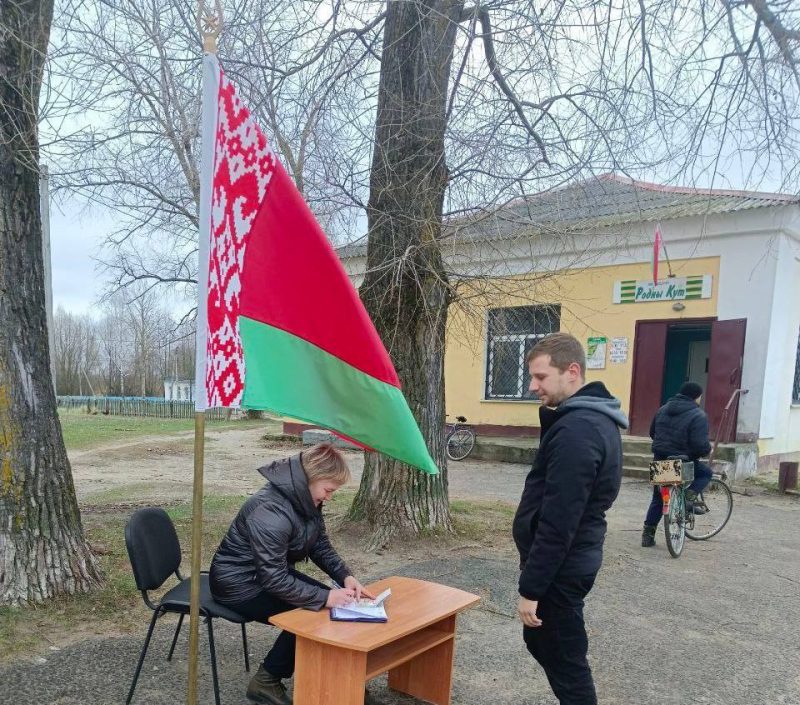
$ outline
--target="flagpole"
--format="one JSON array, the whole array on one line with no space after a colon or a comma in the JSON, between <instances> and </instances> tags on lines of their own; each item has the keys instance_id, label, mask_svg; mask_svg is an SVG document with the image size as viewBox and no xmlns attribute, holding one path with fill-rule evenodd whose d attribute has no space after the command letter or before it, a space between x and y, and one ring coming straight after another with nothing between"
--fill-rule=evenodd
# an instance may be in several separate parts
<instances>
[{"instance_id":1,"label":"flagpole","mask_svg":"<svg viewBox=\"0 0 800 705\"><path fill-rule=\"evenodd\" d=\"M187 705L198 705L197 688L198 674L200 590L202 551L202 523L205 411L209 401L205 388L206 334L207 317L206 300L208 269L208 241L210 222L211 180L211 164L213 160L213 143L215 128L211 126L215 117L216 95L212 109L210 96L213 80L209 80L207 61L204 56L203 66L202 125L201 189L199 211L198 313L197 317L196 352L194 466L192 510L189 651L187 695ZM214 12L207 8L204 0L198 0L197 24L201 36L204 54L216 54L218 37L222 27L222 15L221 0L215 0Z\"/></svg>"},{"instance_id":2,"label":"flagpole","mask_svg":"<svg viewBox=\"0 0 800 705\"><path fill-rule=\"evenodd\" d=\"M205 411L197 411L195 415L194 466L192 516L191 565L189 655L187 705L197 705L197 694L200 588L200 567L202 559L202 521Z\"/></svg>"},{"instance_id":3,"label":"flagpole","mask_svg":"<svg viewBox=\"0 0 800 705\"><path fill-rule=\"evenodd\" d=\"M652 259L652 272L653 284L657 286L658 282L659 258L662 244L662 238L660 225L657 221L655 228L654 235Z\"/></svg>"}]
</instances>

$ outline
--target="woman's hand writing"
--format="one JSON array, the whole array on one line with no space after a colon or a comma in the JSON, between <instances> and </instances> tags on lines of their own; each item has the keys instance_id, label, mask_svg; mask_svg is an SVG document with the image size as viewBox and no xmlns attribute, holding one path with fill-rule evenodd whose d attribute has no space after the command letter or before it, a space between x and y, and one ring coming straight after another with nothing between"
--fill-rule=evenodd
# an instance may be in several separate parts
<instances>
[{"instance_id":1,"label":"woman's hand writing","mask_svg":"<svg viewBox=\"0 0 800 705\"><path fill-rule=\"evenodd\" d=\"M374 599L375 595L370 592L353 576L347 576L344 581L345 588L348 588L353 590L355 594L355 599L359 600L362 596L369 599Z\"/></svg>"},{"instance_id":2,"label":"woman's hand writing","mask_svg":"<svg viewBox=\"0 0 800 705\"><path fill-rule=\"evenodd\" d=\"M355 591L349 587L330 590L326 602L326 607L343 607L353 603L356 598L355 595Z\"/></svg>"}]
</instances>

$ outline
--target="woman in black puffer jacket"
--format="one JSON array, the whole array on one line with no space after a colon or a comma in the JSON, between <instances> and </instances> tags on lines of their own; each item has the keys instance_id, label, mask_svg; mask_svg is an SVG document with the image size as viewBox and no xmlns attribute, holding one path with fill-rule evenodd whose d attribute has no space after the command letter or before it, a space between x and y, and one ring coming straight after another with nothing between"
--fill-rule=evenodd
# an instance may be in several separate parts
<instances>
[{"instance_id":1,"label":"woman in black puffer jacket","mask_svg":"<svg viewBox=\"0 0 800 705\"><path fill-rule=\"evenodd\" d=\"M242 506L213 558L209 580L214 599L252 620L267 623L269 617L299 607L318 610L323 607L343 606L362 596L372 597L354 576L329 542L320 508L351 476L342 454L328 442L291 457L272 463L258 470L269 482ZM270 705L291 705L281 680L292 676L294 670L295 636L282 631L247 688L247 698L254 702ZM309 558L342 588L332 589L294 569L295 563Z\"/></svg>"}]
</instances>

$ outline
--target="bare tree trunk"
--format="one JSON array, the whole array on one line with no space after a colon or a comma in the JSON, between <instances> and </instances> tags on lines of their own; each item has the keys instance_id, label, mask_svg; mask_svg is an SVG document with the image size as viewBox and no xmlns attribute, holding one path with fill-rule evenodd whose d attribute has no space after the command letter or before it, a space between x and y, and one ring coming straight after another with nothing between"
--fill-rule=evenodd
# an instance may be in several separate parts
<instances>
[{"instance_id":1,"label":"bare tree trunk","mask_svg":"<svg viewBox=\"0 0 800 705\"><path fill-rule=\"evenodd\" d=\"M85 540L69 465L58 420L50 370L46 321L41 223L39 207L37 121L38 98L52 14L52 0L25 0L3 5L0 32L0 202L0 417L0 605L42 600L57 594L84 591L99 582L98 568Z\"/></svg>"},{"instance_id":2,"label":"bare tree trunk","mask_svg":"<svg viewBox=\"0 0 800 705\"><path fill-rule=\"evenodd\" d=\"M395 534L434 528L451 529L444 441L444 340L450 292L438 242L441 229L443 201L448 178L444 149L447 93L456 27L463 5L463 1L411 0L404 2L389 2L384 34L375 143L368 208L368 270L360 291L363 301L393 359L406 396L441 473L432 477L384 456L367 453L361 484L351 509L351 518L366 518L374 528L372 545L379 545Z\"/></svg>"}]
</instances>

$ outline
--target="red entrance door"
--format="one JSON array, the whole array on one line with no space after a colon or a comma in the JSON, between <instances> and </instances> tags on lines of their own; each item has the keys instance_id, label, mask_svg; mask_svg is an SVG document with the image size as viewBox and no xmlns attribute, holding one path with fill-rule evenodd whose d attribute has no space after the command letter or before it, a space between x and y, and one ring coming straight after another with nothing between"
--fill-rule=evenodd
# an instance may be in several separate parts
<instances>
[{"instance_id":1,"label":"red entrance door","mask_svg":"<svg viewBox=\"0 0 800 705\"><path fill-rule=\"evenodd\" d=\"M725 442L735 441L739 398L732 399L734 393L741 385L744 348L746 328L746 318L714 322L712 326L708 376L705 400L705 409L709 419L710 438L714 439L720 430L719 440ZM724 408L731 403L727 416L723 420Z\"/></svg>"},{"instance_id":2,"label":"red entrance door","mask_svg":"<svg viewBox=\"0 0 800 705\"><path fill-rule=\"evenodd\" d=\"M669 321L643 321L636 324L634 351L629 434L637 436L648 436L650 424L661 403L668 327Z\"/></svg>"},{"instance_id":3,"label":"red entrance door","mask_svg":"<svg viewBox=\"0 0 800 705\"><path fill-rule=\"evenodd\" d=\"M696 323L702 319L684 320L637 321L635 338L630 413L630 435L648 436L650 424L661 403L664 379L667 337L669 326ZM720 428L725 407L730 403L734 392L741 384L746 325L746 318L722 321L711 321L711 341L709 355L709 365L704 407L709 418L710 437L713 441ZM738 404L738 398L732 403L720 435L720 441L735 441Z\"/></svg>"}]
</instances>

